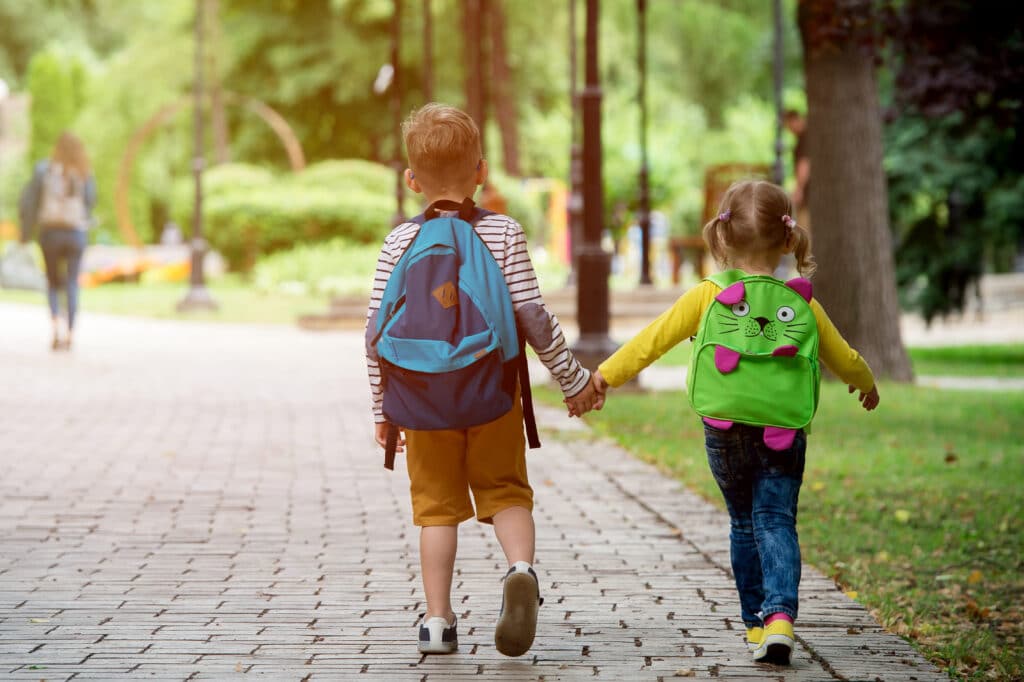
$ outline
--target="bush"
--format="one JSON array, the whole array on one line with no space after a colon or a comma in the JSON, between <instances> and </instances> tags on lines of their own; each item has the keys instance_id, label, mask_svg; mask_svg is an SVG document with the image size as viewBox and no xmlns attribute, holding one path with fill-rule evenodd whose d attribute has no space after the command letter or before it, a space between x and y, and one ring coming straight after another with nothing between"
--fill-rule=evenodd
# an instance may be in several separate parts
<instances>
[{"instance_id":1,"label":"bush","mask_svg":"<svg viewBox=\"0 0 1024 682\"><path fill-rule=\"evenodd\" d=\"M379 249L378 245L354 244L339 237L326 242L299 246L290 250L277 253L261 259L253 269L253 281L260 291L324 295L355 294L367 295L371 288Z\"/></svg>"},{"instance_id":2,"label":"bush","mask_svg":"<svg viewBox=\"0 0 1024 682\"><path fill-rule=\"evenodd\" d=\"M204 174L204 235L212 247L221 253L232 270L250 270L259 256L294 247L305 242L318 242L340 237L351 243L378 243L391 229L394 212L394 174L387 166L359 160L335 160L315 164L298 173L276 175L261 167L235 163L214 167ZM190 224L191 183L183 179L175 186L175 219L184 226Z\"/></svg>"}]
</instances>

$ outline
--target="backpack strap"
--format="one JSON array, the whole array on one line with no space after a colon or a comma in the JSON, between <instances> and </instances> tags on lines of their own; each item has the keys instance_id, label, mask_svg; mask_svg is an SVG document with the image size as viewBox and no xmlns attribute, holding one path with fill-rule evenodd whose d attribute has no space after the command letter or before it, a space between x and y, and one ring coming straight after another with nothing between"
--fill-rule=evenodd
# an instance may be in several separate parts
<instances>
[{"instance_id":1,"label":"backpack strap","mask_svg":"<svg viewBox=\"0 0 1024 682\"><path fill-rule=\"evenodd\" d=\"M708 276L705 280L710 281L717 285L724 290L747 275L742 270L736 269L731 269Z\"/></svg>"},{"instance_id":2,"label":"backpack strap","mask_svg":"<svg viewBox=\"0 0 1024 682\"><path fill-rule=\"evenodd\" d=\"M393 471L399 433L398 427L389 423L386 437L385 456L385 468Z\"/></svg>"},{"instance_id":3,"label":"backpack strap","mask_svg":"<svg viewBox=\"0 0 1024 682\"><path fill-rule=\"evenodd\" d=\"M519 348L518 373L524 421L529 447L535 449L541 447L533 404L528 362L525 350L526 345L525 336L517 329Z\"/></svg>"}]
</instances>

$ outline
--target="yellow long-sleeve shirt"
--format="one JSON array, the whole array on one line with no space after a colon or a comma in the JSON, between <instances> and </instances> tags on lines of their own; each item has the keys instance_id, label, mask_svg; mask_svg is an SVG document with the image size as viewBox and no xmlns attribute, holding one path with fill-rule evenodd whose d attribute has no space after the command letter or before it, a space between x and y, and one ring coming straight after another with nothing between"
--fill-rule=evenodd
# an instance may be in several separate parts
<instances>
[{"instance_id":1,"label":"yellow long-sleeve shirt","mask_svg":"<svg viewBox=\"0 0 1024 682\"><path fill-rule=\"evenodd\" d=\"M680 342L695 335L704 312L721 290L716 284L705 280L681 296L674 305L661 315L600 365L599 370L604 379L613 387L622 385ZM817 300L812 298L810 305L816 320L819 337L819 359L842 380L863 392L868 392L874 387L875 381L868 364L843 338Z\"/></svg>"}]
</instances>

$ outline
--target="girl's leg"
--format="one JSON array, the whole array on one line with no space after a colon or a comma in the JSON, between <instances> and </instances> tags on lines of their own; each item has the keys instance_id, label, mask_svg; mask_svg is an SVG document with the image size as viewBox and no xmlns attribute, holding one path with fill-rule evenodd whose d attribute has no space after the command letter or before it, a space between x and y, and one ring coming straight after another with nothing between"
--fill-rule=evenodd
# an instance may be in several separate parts
<instances>
[{"instance_id":1,"label":"girl's leg","mask_svg":"<svg viewBox=\"0 0 1024 682\"><path fill-rule=\"evenodd\" d=\"M797 507L805 460L806 436L799 431L791 449L778 453L760 445L761 470L756 477L754 488L753 512L754 532L760 552L761 566L764 579L764 601L761 608L764 619L779 612L795 620L798 612L798 588L801 576L801 557L796 526Z\"/></svg>"},{"instance_id":2,"label":"girl's leg","mask_svg":"<svg viewBox=\"0 0 1024 682\"><path fill-rule=\"evenodd\" d=\"M762 622L759 614L764 598L761 562L755 537L752 515L753 503L752 481L744 443L740 434L705 426L706 446L711 471L723 494L730 517L730 548L731 562L741 606L741 616L747 628L761 626Z\"/></svg>"},{"instance_id":3,"label":"girl's leg","mask_svg":"<svg viewBox=\"0 0 1024 682\"><path fill-rule=\"evenodd\" d=\"M69 243L65 255L67 262L67 296L68 318L68 340L69 346L78 306L79 278L81 264L86 242L86 236L84 232L76 231L69 236Z\"/></svg>"},{"instance_id":4,"label":"girl's leg","mask_svg":"<svg viewBox=\"0 0 1024 682\"><path fill-rule=\"evenodd\" d=\"M57 296L62 286L63 274L61 270L60 245L55 231L44 231L39 237L39 245L43 251L43 260L46 265L46 299L50 306L50 317L53 324L53 338L54 346L59 339L60 325L60 303Z\"/></svg>"},{"instance_id":5,"label":"girl's leg","mask_svg":"<svg viewBox=\"0 0 1024 682\"><path fill-rule=\"evenodd\" d=\"M455 615L451 605L451 587L457 548L458 526L425 526L421 528L420 545L421 569L427 605L426 619L440 617L451 623Z\"/></svg>"}]
</instances>

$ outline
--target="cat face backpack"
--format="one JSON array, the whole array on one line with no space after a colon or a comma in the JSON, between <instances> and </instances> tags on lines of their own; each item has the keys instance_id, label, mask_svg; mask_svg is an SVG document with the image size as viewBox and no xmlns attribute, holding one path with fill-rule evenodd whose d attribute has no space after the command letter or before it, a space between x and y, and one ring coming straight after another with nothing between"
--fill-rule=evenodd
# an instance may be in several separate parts
<instances>
[{"instance_id":1,"label":"cat face backpack","mask_svg":"<svg viewBox=\"0 0 1024 682\"><path fill-rule=\"evenodd\" d=\"M727 429L738 423L764 427L764 442L771 449L781 451L791 447L797 430L809 426L818 405L820 381L817 322L811 307L812 289L809 280L798 278L784 282L768 276L746 274L739 270L730 270L707 278L723 289L704 313L694 343L688 377L688 393L691 405L707 424L720 429Z\"/></svg>"}]
</instances>

